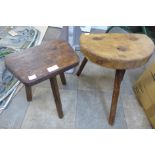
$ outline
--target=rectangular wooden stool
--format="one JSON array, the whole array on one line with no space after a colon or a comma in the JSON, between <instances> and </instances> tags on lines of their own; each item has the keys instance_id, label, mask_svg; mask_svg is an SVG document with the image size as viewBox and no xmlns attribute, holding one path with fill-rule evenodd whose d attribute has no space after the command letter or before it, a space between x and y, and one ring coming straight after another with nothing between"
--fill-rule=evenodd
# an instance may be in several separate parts
<instances>
[{"instance_id":1,"label":"rectangular wooden stool","mask_svg":"<svg viewBox=\"0 0 155 155\"><path fill-rule=\"evenodd\" d=\"M58 114L59 118L63 118L63 113L60 96L57 82L56 77L59 73L62 83L62 84L66 84L66 80L65 77L64 72L76 66L79 62L79 58L70 45L66 42L62 40L52 40L54 41L50 41L43 43L39 46L34 47L27 49L20 53L16 53L10 54L5 58L5 62L6 66L16 77L18 79L25 85L26 94L27 98L28 101L32 101L32 95L31 86L32 86L45 80L49 79L53 93Z\"/></svg>"}]
</instances>

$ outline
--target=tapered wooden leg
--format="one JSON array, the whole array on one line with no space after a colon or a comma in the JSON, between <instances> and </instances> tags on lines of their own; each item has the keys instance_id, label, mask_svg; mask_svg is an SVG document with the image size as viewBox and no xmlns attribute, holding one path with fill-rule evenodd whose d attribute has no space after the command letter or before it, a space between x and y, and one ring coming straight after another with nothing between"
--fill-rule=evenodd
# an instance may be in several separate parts
<instances>
[{"instance_id":1,"label":"tapered wooden leg","mask_svg":"<svg viewBox=\"0 0 155 155\"><path fill-rule=\"evenodd\" d=\"M114 119L115 121L115 116L117 107L117 103L119 95L120 88L121 82L123 79L125 72L125 70L116 70L115 77L114 86L112 98L111 108L109 118L109 124L113 125Z\"/></svg>"},{"instance_id":2,"label":"tapered wooden leg","mask_svg":"<svg viewBox=\"0 0 155 155\"><path fill-rule=\"evenodd\" d=\"M59 118L63 118L63 113L61 101L60 97L59 90L57 82L56 77L54 77L50 79L51 86L53 93L53 95L54 97L57 110L57 111Z\"/></svg>"},{"instance_id":3,"label":"tapered wooden leg","mask_svg":"<svg viewBox=\"0 0 155 155\"><path fill-rule=\"evenodd\" d=\"M64 73L60 73L60 75L61 81L63 85L66 85L66 81L65 74Z\"/></svg>"},{"instance_id":4,"label":"tapered wooden leg","mask_svg":"<svg viewBox=\"0 0 155 155\"><path fill-rule=\"evenodd\" d=\"M78 75L76 76L80 76L81 73L86 64L88 60L85 56L76 74Z\"/></svg>"},{"instance_id":5,"label":"tapered wooden leg","mask_svg":"<svg viewBox=\"0 0 155 155\"><path fill-rule=\"evenodd\" d=\"M27 101L32 101L32 91L31 86L26 86L25 84L25 89L26 93Z\"/></svg>"}]
</instances>

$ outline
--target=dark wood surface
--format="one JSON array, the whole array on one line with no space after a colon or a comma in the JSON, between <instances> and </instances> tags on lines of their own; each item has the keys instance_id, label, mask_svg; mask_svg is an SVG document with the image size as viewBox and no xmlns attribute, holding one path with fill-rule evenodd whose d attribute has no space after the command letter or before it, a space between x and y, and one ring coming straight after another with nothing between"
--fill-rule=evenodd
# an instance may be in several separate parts
<instances>
[{"instance_id":1,"label":"dark wood surface","mask_svg":"<svg viewBox=\"0 0 155 155\"><path fill-rule=\"evenodd\" d=\"M51 87L53 92L53 95L54 97L57 110L57 111L59 118L63 118L64 115L63 114L62 106L60 97L59 90L56 77L51 77L53 78L50 78Z\"/></svg>"},{"instance_id":2,"label":"dark wood surface","mask_svg":"<svg viewBox=\"0 0 155 155\"><path fill-rule=\"evenodd\" d=\"M32 101L32 91L31 86L25 86L26 95L27 99L27 101Z\"/></svg>"},{"instance_id":3,"label":"dark wood surface","mask_svg":"<svg viewBox=\"0 0 155 155\"><path fill-rule=\"evenodd\" d=\"M64 41L60 40L55 40L51 41L45 42L38 46L27 49L23 52L19 53L14 53L7 56L5 60L6 67L23 83L26 85L33 85L47 79L51 78L51 77L64 72L65 71L75 66L79 63L79 58L68 43ZM60 68L56 70L49 73L46 68L56 65ZM28 77L29 76L33 75L34 73L37 77L37 78L33 80L29 80Z\"/></svg>"},{"instance_id":4,"label":"dark wood surface","mask_svg":"<svg viewBox=\"0 0 155 155\"><path fill-rule=\"evenodd\" d=\"M60 78L63 85L66 85L66 79L64 73L60 73Z\"/></svg>"},{"instance_id":5,"label":"dark wood surface","mask_svg":"<svg viewBox=\"0 0 155 155\"><path fill-rule=\"evenodd\" d=\"M111 108L109 118L109 124L113 125L115 118L117 107L117 103L119 95L120 88L121 82L123 79L125 72L125 70L116 70L114 84L113 94L112 97Z\"/></svg>"},{"instance_id":6,"label":"dark wood surface","mask_svg":"<svg viewBox=\"0 0 155 155\"><path fill-rule=\"evenodd\" d=\"M80 66L76 74L78 75L76 76L80 76L80 75L86 64L88 60L85 56L81 64L80 65Z\"/></svg>"}]
</instances>

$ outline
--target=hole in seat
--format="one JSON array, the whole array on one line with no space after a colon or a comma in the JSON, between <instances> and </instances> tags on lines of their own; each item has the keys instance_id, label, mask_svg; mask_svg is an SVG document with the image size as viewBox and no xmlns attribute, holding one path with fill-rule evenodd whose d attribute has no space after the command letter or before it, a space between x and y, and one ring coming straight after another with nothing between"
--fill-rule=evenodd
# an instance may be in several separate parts
<instances>
[{"instance_id":1,"label":"hole in seat","mask_svg":"<svg viewBox=\"0 0 155 155\"><path fill-rule=\"evenodd\" d=\"M93 40L100 40L104 39L104 37L94 37Z\"/></svg>"},{"instance_id":2,"label":"hole in seat","mask_svg":"<svg viewBox=\"0 0 155 155\"><path fill-rule=\"evenodd\" d=\"M134 36L130 36L129 39L130 40L134 41L138 40L138 38Z\"/></svg>"},{"instance_id":3,"label":"hole in seat","mask_svg":"<svg viewBox=\"0 0 155 155\"><path fill-rule=\"evenodd\" d=\"M124 52L128 50L129 49L123 46L119 46L118 48L117 46L117 50Z\"/></svg>"}]
</instances>

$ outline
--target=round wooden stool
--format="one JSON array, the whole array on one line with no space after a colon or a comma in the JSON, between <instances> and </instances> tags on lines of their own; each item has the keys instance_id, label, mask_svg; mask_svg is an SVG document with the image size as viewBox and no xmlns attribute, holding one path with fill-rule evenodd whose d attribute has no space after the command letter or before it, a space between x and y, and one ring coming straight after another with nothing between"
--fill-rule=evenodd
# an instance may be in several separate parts
<instances>
[{"instance_id":1,"label":"round wooden stool","mask_svg":"<svg viewBox=\"0 0 155 155\"><path fill-rule=\"evenodd\" d=\"M117 107L117 103L119 94L120 86L122 80L126 69L135 68L145 64L148 61L154 50L154 44L150 38L149 39L146 35L140 34L119 34L115 33L107 34L91 34L85 33L87 34L82 34L80 38L80 46L81 52L85 55L84 60L83 60L77 73L78 77L80 75L84 67L88 60L89 60L96 64L106 67L116 69L114 85L112 100L110 113L109 118L109 123L112 125L114 121Z\"/></svg>"}]
</instances>

